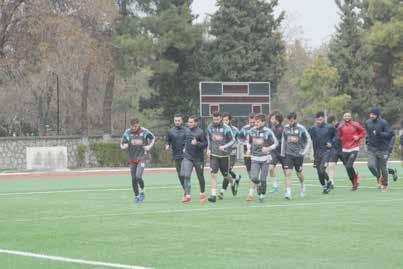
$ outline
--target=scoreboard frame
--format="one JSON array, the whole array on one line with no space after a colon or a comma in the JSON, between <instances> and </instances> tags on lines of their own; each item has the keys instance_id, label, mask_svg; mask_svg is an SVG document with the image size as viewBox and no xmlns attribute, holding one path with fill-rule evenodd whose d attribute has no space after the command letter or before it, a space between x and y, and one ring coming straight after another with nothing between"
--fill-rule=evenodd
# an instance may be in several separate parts
<instances>
[{"instance_id":1,"label":"scoreboard frame","mask_svg":"<svg viewBox=\"0 0 403 269\"><path fill-rule=\"evenodd\" d=\"M199 114L201 118L207 118L211 116L212 112L220 110L220 106L229 105L235 105L239 104L245 108L247 104L250 105L250 110L248 114L251 112L259 113L263 113L263 105L268 105L267 113L271 113L271 81L263 82L242 82L220 81L201 81L199 84L199 91L200 101ZM215 84L216 90L220 86L216 84L221 84L221 92L216 91L212 94L203 94L202 84ZM251 85L263 85L267 84L267 92L262 92L262 90L258 90L262 94L251 94ZM233 114L233 117L246 118L248 115L240 113L237 115ZM207 112L203 110L203 106L209 106L207 115L202 111ZM220 111L222 112L231 112L229 111ZM225 90L223 86L227 86ZM244 89L246 85L248 89Z\"/></svg>"}]
</instances>

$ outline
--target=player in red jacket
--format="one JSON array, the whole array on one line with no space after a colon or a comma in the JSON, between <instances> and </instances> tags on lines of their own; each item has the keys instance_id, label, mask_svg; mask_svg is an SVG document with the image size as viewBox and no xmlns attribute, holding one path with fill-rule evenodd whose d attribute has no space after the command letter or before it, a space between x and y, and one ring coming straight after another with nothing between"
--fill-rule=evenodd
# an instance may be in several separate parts
<instances>
[{"instance_id":1,"label":"player in red jacket","mask_svg":"<svg viewBox=\"0 0 403 269\"><path fill-rule=\"evenodd\" d=\"M365 130L359 122L352 120L351 112L348 111L343 113L343 122L340 123L338 127L338 138L341 144L342 149L342 153L343 163L345 167L350 180L352 183L352 189L353 191L357 190L359 183L359 177L354 168L354 163L358 155L360 145L361 141L365 136Z\"/></svg>"}]
</instances>

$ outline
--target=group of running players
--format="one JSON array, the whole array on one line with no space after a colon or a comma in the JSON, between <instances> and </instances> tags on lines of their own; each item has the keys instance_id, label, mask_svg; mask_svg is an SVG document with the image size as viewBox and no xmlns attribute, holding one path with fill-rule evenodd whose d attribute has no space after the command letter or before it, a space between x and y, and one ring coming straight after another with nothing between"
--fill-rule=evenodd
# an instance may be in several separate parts
<instances>
[{"instance_id":1,"label":"group of running players","mask_svg":"<svg viewBox=\"0 0 403 269\"><path fill-rule=\"evenodd\" d=\"M344 112L342 120L339 124L334 116L329 116L326 124L324 112L317 112L315 116L315 124L308 130L297 121L297 115L293 112L287 115L287 124L283 125L283 116L279 111L268 115L251 113L248 117L248 123L240 129L232 125L232 116L228 113L213 112L212 123L208 125L206 132L199 127L199 117L194 115L189 117L185 128L182 115L174 115L174 127L167 132L165 143L165 150L171 150L179 180L183 190L182 203L191 202L191 175L194 168L198 178L200 189L199 202L207 201L214 203L219 199L224 199L224 193L230 185L233 197L237 195L241 175L235 174L234 167L238 154L238 144L243 145L243 158L250 181L249 191L245 201L252 201L256 193L260 202L266 202L267 178L269 174L272 179L271 193L278 192L279 182L276 173L276 165L281 163L285 180L285 199L292 200L291 176L294 169L299 180L301 197L305 197L305 190L303 169L304 157L310 154L311 144L313 148L314 166L325 195L334 189L336 163L340 160L344 165L352 185L352 192L359 188L360 178L354 167L362 140L365 139L368 150L368 168L377 180L379 191L388 192L388 174L392 174L394 181L398 180L396 169L388 169L387 163L393 148L394 134L385 120L381 117L379 108L372 108L364 127L358 122L353 120L350 111ZM149 153L155 142L155 137L147 128L142 128L137 118L131 120L131 128L125 131L120 143L121 149L128 149L135 204L145 201L143 173ZM204 167L205 163L205 150L209 159L211 175L211 195L207 198L205 187ZM217 193L217 184L219 171L223 177L221 190Z\"/></svg>"}]
</instances>

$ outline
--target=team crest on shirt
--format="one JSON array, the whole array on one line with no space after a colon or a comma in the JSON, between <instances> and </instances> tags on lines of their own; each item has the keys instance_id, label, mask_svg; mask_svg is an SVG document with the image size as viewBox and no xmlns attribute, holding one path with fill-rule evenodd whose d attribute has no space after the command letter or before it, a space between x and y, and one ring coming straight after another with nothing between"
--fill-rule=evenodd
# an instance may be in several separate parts
<instances>
[{"instance_id":1,"label":"team crest on shirt","mask_svg":"<svg viewBox=\"0 0 403 269\"><path fill-rule=\"evenodd\" d=\"M213 134L212 136L212 140L215 141L223 141L223 135L221 134Z\"/></svg>"},{"instance_id":2,"label":"team crest on shirt","mask_svg":"<svg viewBox=\"0 0 403 269\"><path fill-rule=\"evenodd\" d=\"M135 138L131 140L132 145L142 145L143 144L143 140L138 138Z\"/></svg>"},{"instance_id":3,"label":"team crest on shirt","mask_svg":"<svg viewBox=\"0 0 403 269\"><path fill-rule=\"evenodd\" d=\"M264 138L262 137L254 137L253 140L253 144L257 145L261 145L264 144Z\"/></svg>"},{"instance_id":4,"label":"team crest on shirt","mask_svg":"<svg viewBox=\"0 0 403 269\"><path fill-rule=\"evenodd\" d=\"M287 142L292 142L290 143L294 142L298 142L299 138L295 136L288 136L287 138Z\"/></svg>"}]
</instances>

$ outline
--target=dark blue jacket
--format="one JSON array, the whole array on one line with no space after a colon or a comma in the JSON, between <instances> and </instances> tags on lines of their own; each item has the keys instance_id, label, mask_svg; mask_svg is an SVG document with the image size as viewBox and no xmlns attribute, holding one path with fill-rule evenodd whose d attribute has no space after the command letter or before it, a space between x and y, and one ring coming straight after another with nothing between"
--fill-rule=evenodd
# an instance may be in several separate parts
<instances>
[{"instance_id":1,"label":"dark blue jacket","mask_svg":"<svg viewBox=\"0 0 403 269\"><path fill-rule=\"evenodd\" d=\"M366 143L369 151L374 152L385 152L389 151L389 146L390 140L392 136L392 132L388 124L383 118L379 118L374 121L370 119L365 122L366 136Z\"/></svg>"},{"instance_id":2,"label":"dark blue jacket","mask_svg":"<svg viewBox=\"0 0 403 269\"><path fill-rule=\"evenodd\" d=\"M190 128L186 128L185 142L185 147L183 156L187 159L192 160L199 161L203 161L204 159L204 151L207 147L208 144L206 136L204 132L201 128L197 127L191 129ZM196 146L191 143L194 137L197 141L197 142Z\"/></svg>"},{"instance_id":3,"label":"dark blue jacket","mask_svg":"<svg viewBox=\"0 0 403 269\"><path fill-rule=\"evenodd\" d=\"M310 128L309 131L312 140L314 153L315 157L317 157L321 156L324 152L329 150L334 147L335 139L337 131L335 127L333 125L322 123L324 124L319 125L315 125ZM327 147L328 142L331 146L332 147Z\"/></svg>"},{"instance_id":4,"label":"dark blue jacket","mask_svg":"<svg viewBox=\"0 0 403 269\"><path fill-rule=\"evenodd\" d=\"M185 142L186 127L182 126L177 127L175 126L168 131L166 137L166 144L170 146L172 151L173 158L174 160L178 160L183 158L183 153Z\"/></svg>"}]
</instances>

